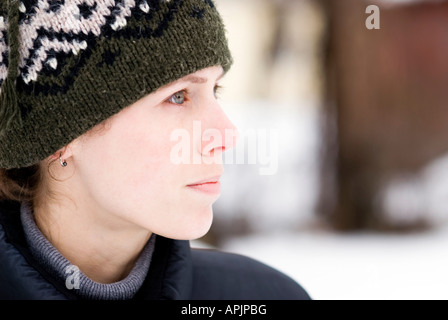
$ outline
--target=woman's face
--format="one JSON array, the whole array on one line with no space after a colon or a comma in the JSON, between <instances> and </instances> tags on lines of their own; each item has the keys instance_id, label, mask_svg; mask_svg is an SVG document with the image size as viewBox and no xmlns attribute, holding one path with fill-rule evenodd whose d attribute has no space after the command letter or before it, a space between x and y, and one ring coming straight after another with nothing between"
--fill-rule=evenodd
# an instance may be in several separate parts
<instances>
[{"instance_id":1,"label":"woman's face","mask_svg":"<svg viewBox=\"0 0 448 320\"><path fill-rule=\"evenodd\" d=\"M223 173L222 152L234 146L237 133L236 129L226 116L216 100L217 83L223 74L222 67L211 67L199 71L166 86L140 100L109 119L111 124L104 132L80 137L69 145L72 155L66 162L72 161L75 169L73 177L82 189L82 203L91 208L96 208L96 212L106 212L108 222L116 221L140 227L156 234L175 239L192 239L200 237L209 230L212 220L212 204L218 199L220 191L219 178Z\"/></svg>"}]
</instances>

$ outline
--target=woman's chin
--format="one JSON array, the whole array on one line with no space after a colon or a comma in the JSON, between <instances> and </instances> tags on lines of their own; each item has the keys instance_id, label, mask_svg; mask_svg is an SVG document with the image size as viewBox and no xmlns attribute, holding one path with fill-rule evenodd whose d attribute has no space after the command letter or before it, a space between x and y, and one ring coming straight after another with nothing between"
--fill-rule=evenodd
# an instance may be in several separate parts
<instances>
[{"instance_id":1,"label":"woman's chin","mask_svg":"<svg viewBox=\"0 0 448 320\"><path fill-rule=\"evenodd\" d=\"M196 212L192 214L185 213L185 216L190 216L190 219L178 219L175 224L169 225L158 232L154 231L157 234L164 237L177 240L194 240L202 237L207 234L211 227L213 220L213 211L210 205L210 208L206 208L199 210L201 212Z\"/></svg>"}]
</instances>

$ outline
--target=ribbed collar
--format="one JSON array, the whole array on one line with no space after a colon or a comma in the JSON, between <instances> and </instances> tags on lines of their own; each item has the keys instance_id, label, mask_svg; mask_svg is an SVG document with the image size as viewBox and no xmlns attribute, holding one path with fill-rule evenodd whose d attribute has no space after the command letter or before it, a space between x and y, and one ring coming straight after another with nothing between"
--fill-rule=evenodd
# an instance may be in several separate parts
<instances>
[{"instance_id":1,"label":"ribbed collar","mask_svg":"<svg viewBox=\"0 0 448 320\"><path fill-rule=\"evenodd\" d=\"M126 278L120 281L109 284L101 284L90 279L81 271L61 254L47 239L38 228L35 222L32 209L29 203L25 202L21 204L21 219L25 235L27 241L31 252L34 257L47 271L60 280L65 287L73 291L83 299L98 300L123 300L132 299L142 285L148 273L155 244L156 236L153 234L141 253L134 267Z\"/></svg>"}]
</instances>

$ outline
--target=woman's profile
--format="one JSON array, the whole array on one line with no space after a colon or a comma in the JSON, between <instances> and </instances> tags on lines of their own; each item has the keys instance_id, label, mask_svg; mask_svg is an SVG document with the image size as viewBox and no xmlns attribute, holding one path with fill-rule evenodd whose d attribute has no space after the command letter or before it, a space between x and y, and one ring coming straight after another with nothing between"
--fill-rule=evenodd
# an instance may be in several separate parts
<instances>
[{"instance_id":1,"label":"woman's profile","mask_svg":"<svg viewBox=\"0 0 448 320\"><path fill-rule=\"evenodd\" d=\"M211 0L6 0L1 2L0 17L0 299L72 299L105 300L154 299L309 299L308 294L299 284L277 270L244 256L210 250L191 249L188 241L206 235L212 222L212 205L220 194L219 180L223 172L222 153L235 145L235 139L213 139L202 133L237 131L219 105L216 97L220 80L233 64L223 24L215 5ZM174 150L173 134L179 131L189 138L188 150ZM202 131L197 140L194 130L198 121ZM180 151L185 161L174 160Z\"/></svg>"}]
</instances>

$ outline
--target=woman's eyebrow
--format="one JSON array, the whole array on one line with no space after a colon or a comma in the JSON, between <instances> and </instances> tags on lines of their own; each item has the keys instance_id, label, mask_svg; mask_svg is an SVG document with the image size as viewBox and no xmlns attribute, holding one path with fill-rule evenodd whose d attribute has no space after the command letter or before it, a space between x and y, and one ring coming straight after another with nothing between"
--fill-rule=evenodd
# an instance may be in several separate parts
<instances>
[{"instance_id":1,"label":"woman's eyebrow","mask_svg":"<svg viewBox=\"0 0 448 320\"><path fill-rule=\"evenodd\" d=\"M202 84L207 82L208 80L208 79L204 77L200 77L196 75L191 74L181 79L183 81L190 82L196 84ZM220 75L217 79L218 82L224 75L224 72L220 74Z\"/></svg>"},{"instance_id":2,"label":"woman's eyebrow","mask_svg":"<svg viewBox=\"0 0 448 320\"><path fill-rule=\"evenodd\" d=\"M188 75L181 80L183 81L190 82L196 84L202 84L207 82L209 80L206 78L193 75Z\"/></svg>"},{"instance_id":3,"label":"woman's eyebrow","mask_svg":"<svg viewBox=\"0 0 448 320\"><path fill-rule=\"evenodd\" d=\"M188 82L196 84L208 83L208 79L204 77L201 77L196 75L190 74L173 82L164 86L159 89L160 90L164 89L181 82ZM226 73L222 72L216 81L219 81L225 74Z\"/></svg>"}]
</instances>

